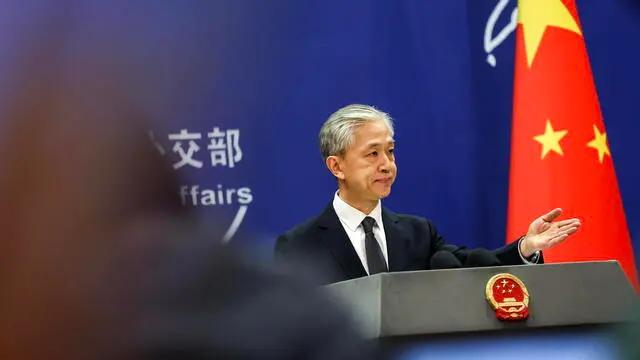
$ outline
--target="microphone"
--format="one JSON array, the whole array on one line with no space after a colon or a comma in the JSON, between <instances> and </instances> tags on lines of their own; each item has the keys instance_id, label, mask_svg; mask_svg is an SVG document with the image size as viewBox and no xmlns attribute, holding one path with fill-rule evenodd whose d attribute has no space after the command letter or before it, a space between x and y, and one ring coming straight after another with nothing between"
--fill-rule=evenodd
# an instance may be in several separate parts
<instances>
[{"instance_id":1,"label":"microphone","mask_svg":"<svg viewBox=\"0 0 640 360\"><path fill-rule=\"evenodd\" d=\"M439 250L432 255L430 262L430 268L433 270L441 269L462 268L462 263L449 251L443 250Z\"/></svg>"},{"instance_id":2,"label":"microphone","mask_svg":"<svg viewBox=\"0 0 640 360\"><path fill-rule=\"evenodd\" d=\"M465 267L483 267L498 266L503 265L493 252L486 249L479 248L471 250L468 254L466 262Z\"/></svg>"}]
</instances>

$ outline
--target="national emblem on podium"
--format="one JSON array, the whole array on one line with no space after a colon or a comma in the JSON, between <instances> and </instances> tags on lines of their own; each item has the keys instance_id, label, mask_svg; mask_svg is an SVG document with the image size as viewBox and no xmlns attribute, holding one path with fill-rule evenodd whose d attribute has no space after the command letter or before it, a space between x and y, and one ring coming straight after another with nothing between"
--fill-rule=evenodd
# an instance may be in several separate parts
<instances>
[{"instance_id":1,"label":"national emblem on podium","mask_svg":"<svg viewBox=\"0 0 640 360\"><path fill-rule=\"evenodd\" d=\"M529 314L529 294L527 289L523 282L517 277L511 274L505 273L501 273L495 275L488 280L486 287L486 298L495 312L497 318L504 321L518 321L526 319Z\"/></svg>"}]
</instances>

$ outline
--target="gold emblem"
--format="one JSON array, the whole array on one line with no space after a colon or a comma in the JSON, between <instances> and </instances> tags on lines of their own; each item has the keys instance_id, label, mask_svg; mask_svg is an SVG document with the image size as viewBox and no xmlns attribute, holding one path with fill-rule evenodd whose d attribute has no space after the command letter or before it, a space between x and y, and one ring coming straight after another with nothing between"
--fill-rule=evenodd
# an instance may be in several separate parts
<instances>
[{"instance_id":1,"label":"gold emblem","mask_svg":"<svg viewBox=\"0 0 640 360\"><path fill-rule=\"evenodd\" d=\"M529 314L529 293L524 283L517 277L511 274L505 273L501 273L495 275L489 279L486 285L486 290L485 297L495 312L497 318L506 321L518 321L526 319Z\"/></svg>"}]
</instances>

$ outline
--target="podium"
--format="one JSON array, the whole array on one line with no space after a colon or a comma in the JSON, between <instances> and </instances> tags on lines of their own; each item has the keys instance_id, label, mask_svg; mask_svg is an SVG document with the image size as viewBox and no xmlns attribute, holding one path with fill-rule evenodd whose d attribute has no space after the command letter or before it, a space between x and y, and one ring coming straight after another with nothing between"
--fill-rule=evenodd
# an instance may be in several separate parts
<instances>
[{"instance_id":1,"label":"podium","mask_svg":"<svg viewBox=\"0 0 640 360\"><path fill-rule=\"evenodd\" d=\"M629 319L629 310L639 299L617 261L569 263L469 268L386 273L350 280L324 286L331 296L350 313L357 329L367 338L401 342L407 339L423 339L435 336L448 336L476 334L491 332L510 332L571 327L610 325L624 322ZM512 274L523 282L529 293L529 315L527 319L515 322L499 320L485 297L487 281L493 276L502 273Z\"/></svg>"}]
</instances>

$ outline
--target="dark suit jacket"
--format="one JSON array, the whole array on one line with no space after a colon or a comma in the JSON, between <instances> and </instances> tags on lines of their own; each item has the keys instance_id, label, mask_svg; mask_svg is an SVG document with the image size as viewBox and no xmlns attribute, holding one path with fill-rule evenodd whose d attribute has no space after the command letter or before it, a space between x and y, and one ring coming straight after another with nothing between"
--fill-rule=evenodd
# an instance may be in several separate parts
<instances>
[{"instance_id":1,"label":"dark suit jacket","mask_svg":"<svg viewBox=\"0 0 640 360\"><path fill-rule=\"evenodd\" d=\"M275 247L275 261L298 269L313 267L322 273L324 283L330 283L368 276L341 223L331 202L321 214L293 228L278 238ZM467 248L448 244L429 220L417 216L396 214L383 207L382 216L387 245L389 272L424 270L430 269L430 261L432 254L439 250L450 250L464 265L468 252ZM494 253L503 265L518 265L523 263L517 248L517 241L495 250Z\"/></svg>"}]
</instances>

